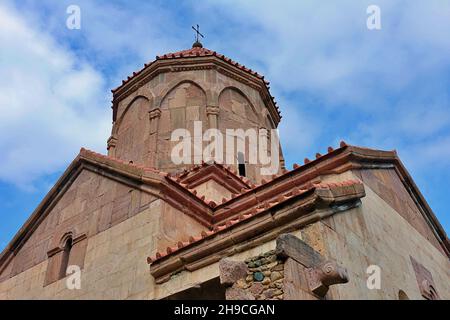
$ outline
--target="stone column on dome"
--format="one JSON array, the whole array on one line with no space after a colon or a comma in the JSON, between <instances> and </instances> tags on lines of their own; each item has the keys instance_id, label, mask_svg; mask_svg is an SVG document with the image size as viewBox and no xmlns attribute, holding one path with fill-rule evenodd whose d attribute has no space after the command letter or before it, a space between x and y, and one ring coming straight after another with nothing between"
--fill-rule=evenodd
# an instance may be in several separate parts
<instances>
[{"instance_id":1,"label":"stone column on dome","mask_svg":"<svg viewBox=\"0 0 450 320\"><path fill-rule=\"evenodd\" d=\"M218 121L219 107L217 106L208 106L207 105L206 110L208 121L208 125L209 129L215 128L216 130L218 127Z\"/></svg>"},{"instance_id":2,"label":"stone column on dome","mask_svg":"<svg viewBox=\"0 0 450 320\"><path fill-rule=\"evenodd\" d=\"M160 108L155 108L149 112L150 129L149 134L150 134L149 141L149 152L148 157L149 165L153 167L157 167L156 161L157 151L158 132L159 122L161 116L161 112Z\"/></svg>"},{"instance_id":3,"label":"stone column on dome","mask_svg":"<svg viewBox=\"0 0 450 320\"><path fill-rule=\"evenodd\" d=\"M117 140L118 140L115 134L113 134L108 138L107 143L108 156L115 157L115 149L117 144Z\"/></svg>"}]
</instances>

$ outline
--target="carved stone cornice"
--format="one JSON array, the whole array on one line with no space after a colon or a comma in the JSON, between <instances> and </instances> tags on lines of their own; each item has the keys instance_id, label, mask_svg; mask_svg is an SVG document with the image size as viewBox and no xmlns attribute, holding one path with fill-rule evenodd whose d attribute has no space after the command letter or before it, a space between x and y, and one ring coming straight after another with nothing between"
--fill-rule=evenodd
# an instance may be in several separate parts
<instances>
[{"instance_id":1,"label":"carved stone cornice","mask_svg":"<svg viewBox=\"0 0 450 320\"><path fill-rule=\"evenodd\" d=\"M134 92L159 74L170 72L180 72L196 70L205 70L214 69L223 74L256 90L259 92L271 115L276 125L280 122L281 116L275 103L264 80L224 61L215 56L199 57L178 59L156 60L145 68L140 72L127 80L124 84L113 90L113 120L115 119L119 102Z\"/></svg>"},{"instance_id":2,"label":"carved stone cornice","mask_svg":"<svg viewBox=\"0 0 450 320\"><path fill-rule=\"evenodd\" d=\"M160 118L161 116L161 110L160 108L156 108L150 111L149 112L149 119L152 120L156 118Z\"/></svg>"},{"instance_id":3,"label":"carved stone cornice","mask_svg":"<svg viewBox=\"0 0 450 320\"><path fill-rule=\"evenodd\" d=\"M228 227L222 232L217 232L207 237L206 232L204 238L173 253L168 251L168 255L157 260L151 264L150 271L158 284L168 281L173 274L183 270L194 271L218 261L223 258L239 252L245 251L276 238L281 233L297 230L303 226L337 213L336 209L316 210L316 206L320 201L314 192L304 194L293 203L276 209L266 210L242 222ZM345 208L346 210L359 205L360 201L359 196L352 200L348 200L353 204ZM314 266L322 262L321 258L312 261L307 266ZM291 251L285 253L291 256Z\"/></svg>"},{"instance_id":4,"label":"carved stone cornice","mask_svg":"<svg viewBox=\"0 0 450 320\"><path fill-rule=\"evenodd\" d=\"M217 106L207 106L206 109L206 114L209 115L218 115L219 113L219 107Z\"/></svg>"},{"instance_id":5,"label":"carved stone cornice","mask_svg":"<svg viewBox=\"0 0 450 320\"><path fill-rule=\"evenodd\" d=\"M309 287L312 293L313 293L320 297L325 297L325 296L329 289L329 286L337 284L347 283L349 280L348 274L346 269L339 266L335 262L331 261L325 261L320 265L313 268L309 268L307 271L307 278Z\"/></svg>"}]
</instances>

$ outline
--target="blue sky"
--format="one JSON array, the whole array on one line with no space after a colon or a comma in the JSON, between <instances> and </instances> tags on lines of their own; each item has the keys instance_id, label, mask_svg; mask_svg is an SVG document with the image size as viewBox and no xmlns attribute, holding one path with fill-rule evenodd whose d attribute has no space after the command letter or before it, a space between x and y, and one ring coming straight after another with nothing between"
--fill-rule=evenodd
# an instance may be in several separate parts
<instances>
[{"instance_id":1,"label":"blue sky","mask_svg":"<svg viewBox=\"0 0 450 320\"><path fill-rule=\"evenodd\" d=\"M0 149L0 250L6 245L83 146L104 153L111 126L110 91L126 77L159 54L189 48L195 38L190 25L200 24L206 47L224 54L265 75L271 83L271 91L280 105L283 117L280 127L281 140L288 165L325 150L328 145L336 146L342 139L352 144L389 150L396 149L408 169L446 230L450 231L450 216L446 202L450 191L450 1L429 0L403 1L232 1L97 1L65 0L15 1L3 0L0 5ZM76 3L81 9L81 30L66 29L66 7ZM367 8L372 3L381 8L381 30L371 31L366 28Z\"/></svg>"}]
</instances>

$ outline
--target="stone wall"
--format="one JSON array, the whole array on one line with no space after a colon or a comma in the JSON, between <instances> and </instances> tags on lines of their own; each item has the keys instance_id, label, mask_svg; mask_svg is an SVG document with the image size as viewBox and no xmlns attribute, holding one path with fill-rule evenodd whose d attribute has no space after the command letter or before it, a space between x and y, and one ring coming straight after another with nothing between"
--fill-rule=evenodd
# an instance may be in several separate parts
<instances>
[{"instance_id":1,"label":"stone wall","mask_svg":"<svg viewBox=\"0 0 450 320\"><path fill-rule=\"evenodd\" d=\"M148 273L148 267L145 258L148 253L156 250L154 240L158 233L160 205L160 201L155 201L144 211L129 219L89 238L86 253L84 264L81 274L81 290L68 290L66 284L66 279L61 279L44 287L44 283L47 266L47 260L11 278L0 283L0 298L5 299L145 299L153 289L153 282Z\"/></svg>"},{"instance_id":2,"label":"stone wall","mask_svg":"<svg viewBox=\"0 0 450 320\"><path fill-rule=\"evenodd\" d=\"M133 216L147 207L156 198L110 179L105 178L88 170L83 170L61 197L30 237L16 254L14 258L0 276L0 281L16 275L46 260L48 251L60 245L60 241L67 232L72 232L74 236L84 234L89 238Z\"/></svg>"},{"instance_id":3,"label":"stone wall","mask_svg":"<svg viewBox=\"0 0 450 320\"><path fill-rule=\"evenodd\" d=\"M276 241L276 249L245 260L244 262L222 259L219 264L221 284L228 286L226 290L226 300L305 300L330 299L331 295L327 295L330 286L347 283L349 279L346 269L338 265L332 260L328 260L299 238L291 234L281 234Z\"/></svg>"},{"instance_id":4,"label":"stone wall","mask_svg":"<svg viewBox=\"0 0 450 320\"><path fill-rule=\"evenodd\" d=\"M242 294L246 297L252 298L258 300L283 300L284 262L277 258L277 256L274 250L272 250L258 256L250 258L245 261L247 273L246 277L238 280L233 284L231 288L227 289L227 299L234 299L239 298ZM245 291L244 294L241 290Z\"/></svg>"},{"instance_id":5,"label":"stone wall","mask_svg":"<svg viewBox=\"0 0 450 320\"><path fill-rule=\"evenodd\" d=\"M66 299L70 298L97 299L112 299L145 298L153 291L153 280L149 273L146 257L160 251L182 238L187 238L191 235L200 233L205 227L161 200L117 182L88 171L83 171L48 215L42 222L2 273L0 281L0 299ZM68 290L64 278L60 280L56 275L48 275L54 272L59 272L57 261L48 258L48 252L55 244L59 244L62 236L72 229L75 239L79 233L87 236L83 241L82 251L77 250L78 244L73 246L69 262L82 267L81 290Z\"/></svg>"},{"instance_id":6,"label":"stone wall","mask_svg":"<svg viewBox=\"0 0 450 320\"><path fill-rule=\"evenodd\" d=\"M450 299L450 259L437 248L434 240L430 241L427 236L430 231L416 226L424 224L423 219L417 208L409 212L417 212L414 216L406 216L399 212L391 200L386 201L380 195L387 197L388 191L380 191L382 184L372 181L369 185L365 185L366 197L362 199L362 206L330 217L301 230L299 236L317 251L324 255L332 257L347 268L351 280L346 287L336 287L330 288L330 294L336 299L399 299L399 295L402 291L411 299L423 299L413 266L411 257L416 260L430 272L434 281L437 292L442 299ZM367 286L368 273L367 268L372 265L378 265L381 270L381 289L369 290ZM339 181L339 179L348 179L353 173L348 172L341 176L330 176L324 180ZM378 193L371 189L371 185L379 186Z\"/></svg>"}]
</instances>

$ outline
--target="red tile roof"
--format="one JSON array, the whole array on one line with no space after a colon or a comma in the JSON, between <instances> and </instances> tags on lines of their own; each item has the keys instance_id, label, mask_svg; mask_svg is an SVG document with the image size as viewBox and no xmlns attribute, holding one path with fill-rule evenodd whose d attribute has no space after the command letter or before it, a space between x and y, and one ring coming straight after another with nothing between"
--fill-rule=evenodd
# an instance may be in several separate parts
<instances>
[{"instance_id":1,"label":"red tile roof","mask_svg":"<svg viewBox=\"0 0 450 320\"><path fill-rule=\"evenodd\" d=\"M190 169L186 169L179 173L170 174L159 170L155 168L141 165L131 162L101 154L82 148L80 151L80 155L90 155L105 160L110 161L148 172L153 172L165 177L167 180L172 182L184 189L198 200L207 206L213 209L227 205L232 200L236 200L248 193L264 187L268 184L282 178L287 174L302 169L305 165L309 164L313 165L317 161L328 154L347 146L345 142L341 140L340 148L334 149L330 146L327 154L322 155L319 153L316 154L316 158L312 161L305 157L304 165L299 165L295 163L292 171L286 170L281 174L262 179L260 184L253 184L246 178L238 175L236 171L225 165L214 162L211 164L203 163L200 165L193 165ZM199 170L200 168L214 165L219 167L231 174L243 182L246 186L237 193L233 193L230 199L223 198L220 204L216 202L199 195L195 189L191 189L188 184L182 182L182 178L192 172Z\"/></svg>"},{"instance_id":2,"label":"red tile roof","mask_svg":"<svg viewBox=\"0 0 450 320\"><path fill-rule=\"evenodd\" d=\"M170 255L183 248L219 233L245 220L247 220L266 211L271 208L280 204L294 197L316 189L330 189L338 187L344 187L363 184L358 180L348 180L341 182L319 183L311 183L305 188L296 188L278 197L270 202L266 202L253 209L253 211L247 214L242 214L235 218L230 219L214 227L214 230L204 231L199 235L189 237L188 241L178 241L176 245L169 247L167 247L165 252L157 251L154 257L147 257L147 262L150 264L166 256Z\"/></svg>"},{"instance_id":3,"label":"red tile roof","mask_svg":"<svg viewBox=\"0 0 450 320\"><path fill-rule=\"evenodd\" d=\"M169 174L152 167L140 165L141 164L134 164L133 161L127 161L98 153L81 147L80 152L80 156L90 156L113 162L131 167L145 171L150 172L157 173L161 175L162 176L166 176Z\"/></svg>"},{"instance_id":4,"label":"red tile roof","mask_svg":"<svg viewBox=\"0 0 450 320\"><path fill-rule=\"evenodd\" d=\"M111 91L114 93L115 92L129 81L159 60L175 59L184 58L209 57L216 57L239 69L248 73L264 81L265 86L270 94L270 82L264 80L264 76L253 70L244 66L233 60L229 58L224 55L203 47L192 47L192 48L176 52L163 54L164 55L156 56L155 60L149 63L144 64L143 68L137 71L133 72L131 76L128 76L126 80L123 80L121 85ZM279 116L281 117L280 110L273 96L269 94L270 98L274 105L276 109Z\"/></svg>"},{"instance_id":5,"label":"red tile roof","mask_svg":"<svg viewBox=\"0 0 450 320\"><path fill-rule=\"evenodd\" d=\"M215 56L246 72L247 72L261 79L265 77L254 71L223 55L209 49L201 47L194 47L192 48L172 53L168 53L161 56L157 56L155 60L172 59L181 58L204 57L211 56ZM269 82L265 81L265 84L269 85Z\"/></svg>"}]
</instances>

